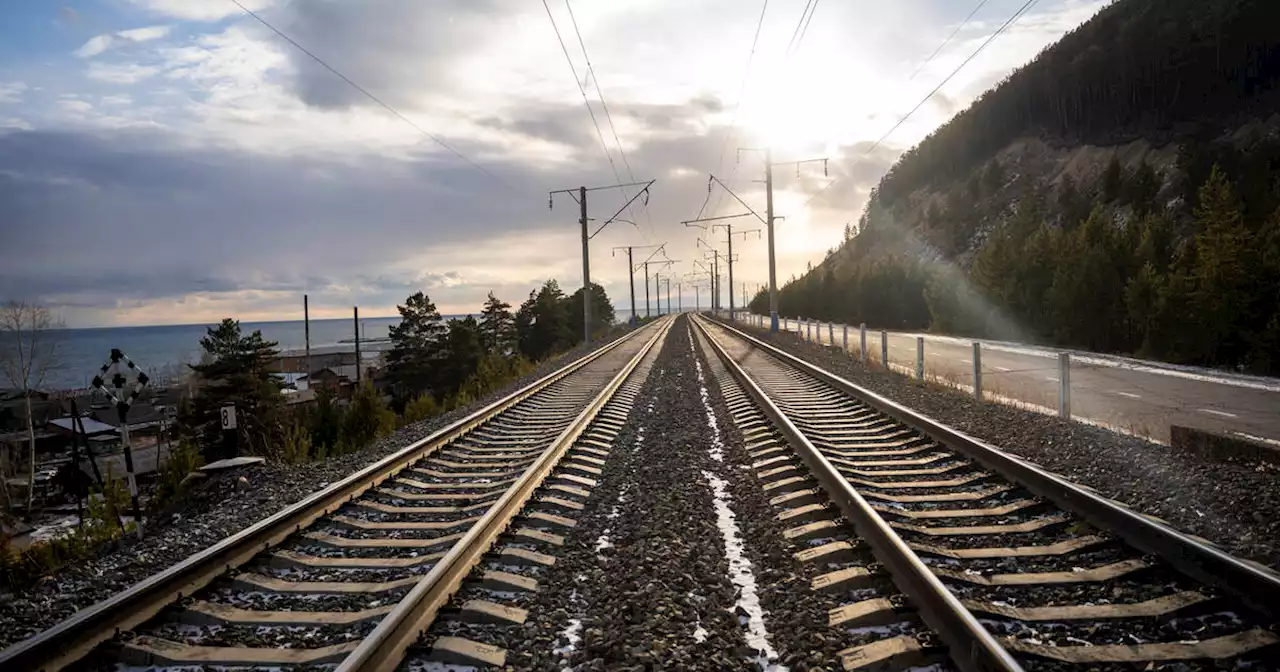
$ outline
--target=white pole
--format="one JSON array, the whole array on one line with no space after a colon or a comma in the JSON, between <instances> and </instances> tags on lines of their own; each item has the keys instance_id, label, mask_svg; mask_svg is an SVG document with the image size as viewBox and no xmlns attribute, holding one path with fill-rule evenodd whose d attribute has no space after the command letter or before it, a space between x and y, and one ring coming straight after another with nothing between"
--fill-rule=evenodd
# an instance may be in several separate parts
<instances>
[{"instance_id":1,"label":"white pole","mask_svg":"<svg viewBox=\"0 0 1280 672\"><path fill-rule=\"evenodd\" d=\"M918 380L923 380L924 374L924 337L917 337L917 347L916 376Z\"/></svg>"},{"instance_id":2,"label":"white pole","mask_svg":"<svg viewBox=\"0 0 1280 672\"><path fill-rule=\"evenodd\" d=\"M981 347L979 342L975 341L972 345L973 351L972 357L973 365L974 391L975 401L982 402L982 377L981 354Z\"/></svg>"},{"instance_id":3,"label":"white pole","mask_svg":"<svg viewBox=\"0 0 1280 672\"><path fill-rule=\"evenodd\" d=\"M1070 354L1065 352L1059 354L1059 380L1060 384L1059 397L1059 416L1070 420L1071 414L1070 385Z\"/></svg>"}]
</instances>

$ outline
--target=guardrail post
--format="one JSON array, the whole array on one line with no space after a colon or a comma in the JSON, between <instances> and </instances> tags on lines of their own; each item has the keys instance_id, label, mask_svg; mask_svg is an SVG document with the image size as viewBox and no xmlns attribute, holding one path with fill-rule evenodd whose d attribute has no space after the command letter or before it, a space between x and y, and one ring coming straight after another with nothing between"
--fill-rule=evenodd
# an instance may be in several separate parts
<instances>
[{"instance_id":1,"label":"guardrail post","mask_svg":"<svg viewBox=\"0 0 1280 672\"><path fill-rule=\"evenodd\" d=\"M888 350L887 335L887 330L881 330L881 346L882 364L887 372L889 368Z\"/></svg>"},{"instance_id":2,"label":"guardrail post","mask_svg":"<svg viewBox=\"0 0 1280 672\"><path fill-rule=\"evenodd\" d=\"M812 342L813 338L812 320L805 319L804 323L805 339L810 342Z\"/></svg>"},{"instance_id":3,"label":"guardrail post","mask_svg":"<svg viewBox=\"0 0 1280 672\"><path fill-rule=\"evenodd\" d=\"M1059 380L1060 384L1059 395L1059 416L1068 420L1071 416L1070 383L1070 354L1065 352L1059 354Z\"/></svg>"},{"instance_id":4,"label":"guardrail post","mask_svg":"<svg viewBox=\"0 0 1280 672\"><path fill-rule=\"evenodd\" d=\"M866 327L865 323L860 323L860 347L861 355L860 359L865 365L867 361L867 350Z\"/></svg>"},{"instance_id":5,"label":"guardrail post","mask_svg":"<svg viewBox=\"0 0 1280 672\"><path fill-rule=\"evenodd\" d=\"M847 353L848 349L848 325L843 325L842 350Z\"/></svg>"},{"instance_id":6,"label":"guardrail post","mask_svg":"<svg viewBox=\"0 0 1280 672\"><path fill-rule=\"evenodd\" d=\"M922 336L918 336L916 346L917 355L916 362L916 376L918 380L923 380L924 376L924 339Z\"/></svg>"},{"instance_id":7,"label":"guardrail post","mask_svg":"<svg viewBox=\"0 0 1280 672\"><path fill-rule=\"evenodd\" d=\"M982 380L981 349L980 342L975 341L972 345L973 352L972 356L973 368L974 390L975 401L982 402Z\"/></svg>"},{"instance_id":8,"label":"guardrail post","mask_svg":"<svg viewBox=\"0 0 1280 672\"><path fill-rule=\"evenodd\" d=\"M828 343L831 347L835 345L834 336L834 327L833 323L828 322L828 335L829 339Z\"/></svg>"}]
</instances>

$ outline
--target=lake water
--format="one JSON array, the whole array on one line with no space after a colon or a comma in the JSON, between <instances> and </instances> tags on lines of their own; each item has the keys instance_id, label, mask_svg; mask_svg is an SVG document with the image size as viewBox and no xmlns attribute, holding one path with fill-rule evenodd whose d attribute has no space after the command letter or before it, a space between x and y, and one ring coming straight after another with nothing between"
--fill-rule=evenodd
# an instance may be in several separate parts
<instances>
[{"instance_id":1,"label":"lake water","mask_svg":"<svg viewBox=\"0 0 1280 672\"><path fill-rule=\"evenodd\" d=\"M47 373L43 389L72 389L87 388L91 379L106 361L112 348L118 348L160 384L184 372L186 364L198 362L200 354L199 342L211 324L67 329L54 332L58 343L57 368ZM310 320L312 352L330 349L351 349L354 329L351 319ZM278 342L280 350L303 349L306 343L304 323L300 321L242 322L241 329L247 334L259 329L267 340ZM400 317L361 318L361 339L386 339L389 327L399 323ZM629 318L630 310L616 311L616 319L623 322ZM371 344L366 350L378 349L377 344ZM6 381L0 381L0 387L6 386Z\"/></svg>"}]
</instances>

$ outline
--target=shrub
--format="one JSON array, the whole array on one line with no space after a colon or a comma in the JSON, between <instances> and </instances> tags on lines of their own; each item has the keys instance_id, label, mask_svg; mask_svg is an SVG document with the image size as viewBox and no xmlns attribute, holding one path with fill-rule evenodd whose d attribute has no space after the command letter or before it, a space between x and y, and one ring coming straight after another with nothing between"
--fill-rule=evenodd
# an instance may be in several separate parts
<instances>
[{"instance_id":1,"label":"shrub","mask_svg":"<svg viewBox=\"0 0 1280 672\"><path fill-rule=\"evenodd\" d=\"M438 416L441 412L440 405L431 393L423 393L408 402L405 407L403 417L405 424L409 424L432 418Z\"/></svg>"},{"instance_id":2,"label":"shrub","mask_svg":"<svg viewBox=\"0 0 1280 672\"><path fill-rule=\"evenodd\" d=\"M365 381L351 398L349 406L343 418L339 452L348 452L360 449L371 442L394 431L396 427L396 415L388 406L383 398L373 387L371 383Z\"/></svg>"},{"instance_id":3,"label":"shrub","mask_svg":"<svg viewBox=\"0 0 1280 672\"><path fill-rule=\"evenodd\" d=\"M157 477L157 489L149 508L154 511L162 509L181 494L183 478L205 464L199 448L190 439L184 438L179 441L177 448L172 450Z\"/></svg>"}]
</instances>

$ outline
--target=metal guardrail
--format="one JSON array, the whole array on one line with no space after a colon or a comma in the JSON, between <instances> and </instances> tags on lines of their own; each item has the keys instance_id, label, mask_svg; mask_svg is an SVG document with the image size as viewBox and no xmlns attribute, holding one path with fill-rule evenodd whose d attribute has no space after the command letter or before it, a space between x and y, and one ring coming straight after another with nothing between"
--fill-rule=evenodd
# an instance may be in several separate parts
<instances>
[{"instance_id":1,"label":"metal guardrail","mask_svg":"<svg viewBox=\"0 0 1280 672\"><path fill-rule=\"evenodd\" d=\"M724 323L718 322L719 326L773 357L812 376L942 444L959 451L989 469L1063 508L1079 515L1094 526L1111 531L1141 551L1159 556L1190 577L1228 593L1259 613L1271 618L1280 618L1280 575L1262 565L1235 557L1203 540L1191 537L1157 520L1134 511L1124 505L1085 489L1043 469L829 372Z\"/></svg>"},{"instance_id":2,"label":"metal guardrail","mask_svg":"<svg viewBox=\"0 0 1280 672\"><path fill-rule=\"evenodd\" d=\"M868 543L876 557L888 569L890 577L920 611L922 618L948 647L956 666L965 671L1022 670L1017 662L959 601L827 459L803 434L741 367L707 331L700 317L695 322L730 373L778 428L813 473L823 490L853 524L860 537Z\"/></svg>"},{"instance_id":3,"label":"metal guardrail","mask_svg":"<svg viewBox=\"0 0 1280 672\"><path fill-rule=\"evenodd\" d=\"M206 586L223 573L246 562L321 517L328 514L465 433L552 384L592 363L642 333L641 327L569 365L551 373L335 483L111 597L79 611L57 625L0 652L0 670L57 671L84 657L100 644L125 631L141 625L170 604Z\"/></svg>"}]
</instances>

